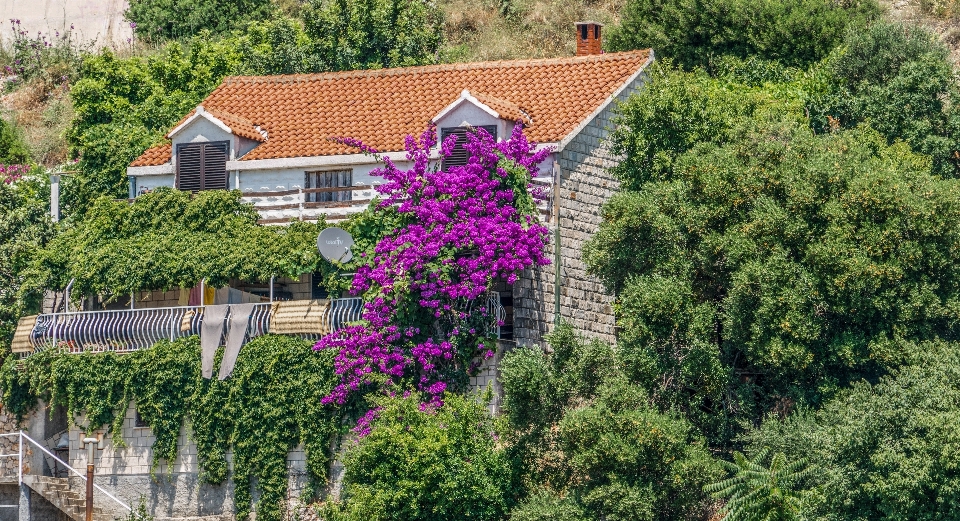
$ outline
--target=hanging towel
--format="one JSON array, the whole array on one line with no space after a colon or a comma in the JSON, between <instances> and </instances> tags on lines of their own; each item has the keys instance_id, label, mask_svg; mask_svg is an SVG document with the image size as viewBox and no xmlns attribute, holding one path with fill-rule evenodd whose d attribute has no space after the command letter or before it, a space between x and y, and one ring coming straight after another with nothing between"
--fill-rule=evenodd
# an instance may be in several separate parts
<instances>
[{"instance_id":1,"label":"hanging towel","mask_svg":"<svg viewBox=\"0 0 960 521\"><path fill-rule=\"evenodd\" d=\"M30 337L36 325L37 315L20 317L11 345L11 351L14 353L31 352L35 351L30 341Z\"/></svg>"},{"instance_id":2,"label":"hanging towel","mask_svg":"<svg viewBox=\"0 0 960 521\"><path fill-rule=\"evenodd\" d=\"M223 332L225 318L230 307L223 304L223 306L212 305L206 307L202 315L201 336L201 352L202 374L205 379L212 378L214 361L217 349L219 347Z\"/></svg>"},{"instance_id":3,"label":"hanging towel","mask_svg":"<svg viewBox=\"0 0 960 521\"><path fill-rule=\"evenodd\" d=\"M229 297L231 288L227 287L216 289L215 293L214 304L218 305L229 304L231 303Z\"/></svg>"},{"instance_id":4,"label":"hanging towel","mask_svg":"<svg viewBox=\"0 0 960 521\"><path fill-rule=\"evenodd\" d=\"M299 301L293 301L275 302L272 307L269 328L269 332L273 334L325 334L329 332L328 309L330 304L330 300L303 300Z\"/></svg>"},{"instance_id":5,"label":"hanging towel","mask_svg":"<svg viewBox=\"0 0 960 521\"><path fill-rule=\"evenodd\" d=\"M188 288L183 288L182 286L179 290L178 301L178 306L183 307L190 305L190 296L191 290Z\"/></svg>"},{"instance_id":6,"label":"hanging towel","mask_svg":"<svg viewBox=\"0 0 960 521\"><path fill-rule=\"evenodd\" d=\"M205 286L204 289L204 299L203 305L211 305L215 304L216 288Z\"/></svg>"},{"instance_id":7,"label":"hanging towel","mask_svg":"<svg viewBox=\"0 0 960 521\"><path fill-rule=\"evenodd\" d=\"M228 327L225 352L220 367L218 379L223 380L231 374L235 365L238 355L248 331L250 318L255 306L254 304L239 304L230 306L230 318L228 323Z\"/></svg>"},{"instance_id":8,"label":"hanging towel","mask_svg":"<svg viewBox=\"0 0 960 521\"><path fill-rule=\"evenodd\" d=\"M199 284L198 284L189 290L188 304L190 306L199 306L203 305L202 298L202 294L201 289Z\"/></svg>"}]
</instances>

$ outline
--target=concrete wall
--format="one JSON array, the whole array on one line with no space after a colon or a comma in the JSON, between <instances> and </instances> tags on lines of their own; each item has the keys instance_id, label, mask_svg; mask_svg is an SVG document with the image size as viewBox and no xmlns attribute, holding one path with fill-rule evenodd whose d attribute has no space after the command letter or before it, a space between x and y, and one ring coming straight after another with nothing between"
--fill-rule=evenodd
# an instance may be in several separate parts
<instances>
[{"instance_id":1,"label":"concrete wall","mask_svg":"<svg viewBox=\"0 0 960 521\"><path fill-rule=\"evenodd\" d=\"M612 343L616 342L615 328L616 324L613 308L614 296L608 293L597 278L588 274L582 259L582 249L587 240L597 231L601 222L602 205L617 191L619 184L608 171L619 161L611 151L610 135L617 104L642 87L646 77L641 75L586 127L562 150L553 156L560 172L559 201L559 221L550 224L560 228L560 256L556 258L552 236L550 256L555 265L527 270L514 288L515 337L518 345L544 345L543 336L554 327L554 286L556 263L560 265L560 318L569 322L581 333Z\"/></svg>"},{"instance_id":2,"label":"concrete wall","mask_svg":"<svg viewBox=\"0 0 960 521\"><path fill-rule=\"evenodd\" d=\"M132 30L129 23L123 19L123 12L128 8L128 1L122 0L0 0L0 18L2 25L0 32L0 39L7 43L12 37L9 22L12 18L20 20L22 28L34 35L38 30L48 34L57 31L63 33L73 25L73 37L79 42L93 41L98 45L124 46L132 35Z\"/></svg>"}]
</instances>

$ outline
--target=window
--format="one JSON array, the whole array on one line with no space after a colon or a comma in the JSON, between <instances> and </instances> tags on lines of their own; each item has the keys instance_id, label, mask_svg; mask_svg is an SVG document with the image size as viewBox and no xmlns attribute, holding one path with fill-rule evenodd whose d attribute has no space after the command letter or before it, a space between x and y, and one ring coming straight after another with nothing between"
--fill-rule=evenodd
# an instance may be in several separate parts
<instances>
[{"instance_id":1,"label":"window","mask_svg":"<svg viewBox=\"0 0 960 521\"><path fill-rule=\"evenodd\" d=\"M494 125L486 125L478 127L449 127L441 129L441 142L451 135L457 135L457 142L450 156L443 161L443 168L454 166L462 166L467 164L469 160L469 154L462 146L468 141L466 136L468 132L475 132L477 128L482 128L496 140L497 138L497 127Z\"/></svg>"},{"instance_id":2,"label":"window","mask_svg":"<svg viewBox=\"0 0 960 521\"><path fill-rule=\"evenodd\" d=\"M353 187L352 170L347 169L345 170L324 171L316 172L306 172L305 180L304 189L331 189ZM352 200L352 190L330 190L321 192L307 193L305 196L305 202L325 202L348 201Z\"/></svg>"},{"instance_id":3,"label":"window","mask_svg":"<svg viewBox=\"0 0 960 521\"><path fill-rule=\"evenodd\" d=\"M196 143L181 144L177 145L177 174L176 187L181 190L194 192L204 190L227 189L227 180L226 163L229 151L229 142L225 141L218 142Z\"/></svg>"}]
</instances>

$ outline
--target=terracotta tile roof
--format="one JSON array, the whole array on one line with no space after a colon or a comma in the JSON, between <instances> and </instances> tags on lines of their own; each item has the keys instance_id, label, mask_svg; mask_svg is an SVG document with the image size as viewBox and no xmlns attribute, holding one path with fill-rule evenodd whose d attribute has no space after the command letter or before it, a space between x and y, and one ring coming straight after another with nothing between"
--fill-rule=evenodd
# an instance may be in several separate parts
<instances>
[{"instance_id":1,"label":"terracotta tile roof","mask_svg":"<svg viewBox=\"0 0 960 521\"><path fill-rule=\"evenodd\" d=\"M201 103L204 109L213 113L228 113L268 132L268 139L241 158L247 160L349 154L358 152L333 140L339 137L354 137L383 152L402 151L405 135L418 135L434 116L459 97L464 88L498 106L493 109L512 117L526 113L530 121L526 129L529 139L539 142L557 142L569 134L649 60L649 50L552 59L486 62L316 74L228 78ZM149 150L130 166L140 166L162 152L159 147Z\"/></svg>"},{"instance_id":2,"label":"terracotta tile roof","mask_svg":"<svg viewBox=\"0 0 960 521\"><path fill-rule=\"evenodd\" d=\"M172 144L162 144L148 149L129 165L133 167L154 166L163 165L171 160L172 150Z\"/></svg>"},{"instance_id":3,"label":"terracotta tile roof","mask_svg":"<svg viewBox=\"0 0 960 521\"><path fill-rule=\"evenodd\" d=\"M470 92L470 94L479 101L496 111L502 118L512 121L521 121L525 127L529 127L532 121L529 113L516 104L511 102L483 94Z\"/></svg>"}]
</instances>

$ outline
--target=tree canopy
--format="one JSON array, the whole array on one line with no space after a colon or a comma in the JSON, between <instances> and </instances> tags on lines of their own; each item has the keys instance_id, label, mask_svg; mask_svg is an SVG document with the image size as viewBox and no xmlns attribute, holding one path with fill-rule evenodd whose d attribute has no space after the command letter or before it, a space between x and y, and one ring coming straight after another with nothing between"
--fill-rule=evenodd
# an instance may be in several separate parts
<instances>
[{"instance_id":1,"label":"tree canopy","mask_svg":"<svg viewBox=\"0 0 960 521\"><path fill-rule=\"evenodd\" d=\"M222 34L241 27L247 22L269 18L277 10L273 0L131 0L124 16L131 22L137 36L154 41L159 41L191 37L205 31L215 34Z\"/></svg>"},{"instance_id":2,"label":"tree canopy","mask_svg":"<svg viewBox=\"0 0 960 521\"><path fill-rule=\"evenodd\" d=\"M877 375L903 362L902 342L937 338L958 339L960 286L956 249L960 241L960 184L930 173L930 158L912 152L904 142L890 146L878 132L865 127L816 135L809 127L798 104L777 100L776 94L694 74L660 72L646 91L624 106L617 144L628 157L614 171L626 188L605 205L601 229L584 250L591 271L619 295L617 306L622 331L620 342L633 376L647 383L665 405L681 407L718 441L728 436L732 416L759 414L784 401L814 403L838 384Z\"/></svg>"},{"instance_id":3,"label":"tree canopy","mask_svg":"<svg viewBox=\"0 0 960 521\"><path fill-rule=\"evenodd\" d=\"M777 61L789 66L806 66L823 58L840 42L849 27L859 28L879 16L881 9L875 0L826 1L822 0L628 0L623 10L621 24L614 29L610 38L609 48L618 51L653 47L658 55L674 60L686 68L710 66L717 58L727 55L743 58L754 56Z\"/></svg>"}]
</instances>

